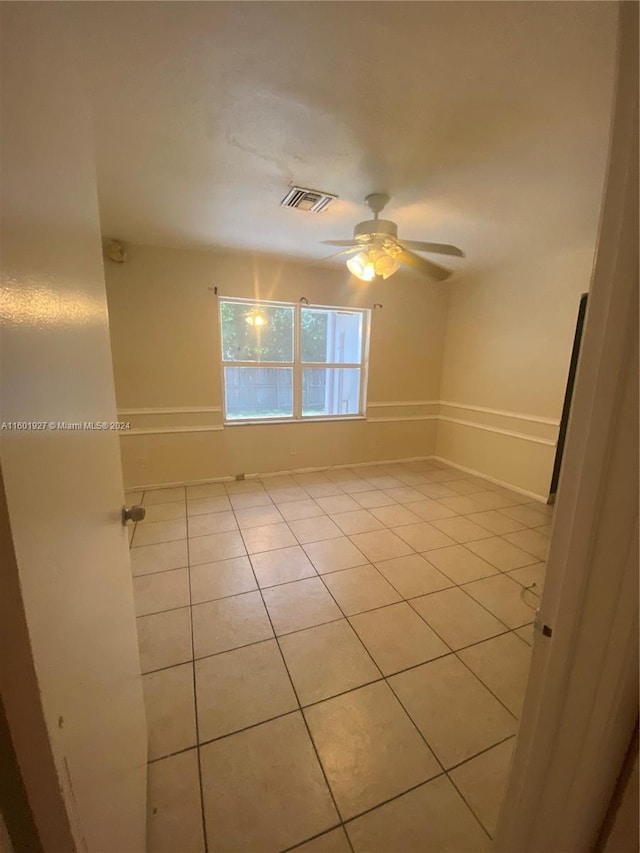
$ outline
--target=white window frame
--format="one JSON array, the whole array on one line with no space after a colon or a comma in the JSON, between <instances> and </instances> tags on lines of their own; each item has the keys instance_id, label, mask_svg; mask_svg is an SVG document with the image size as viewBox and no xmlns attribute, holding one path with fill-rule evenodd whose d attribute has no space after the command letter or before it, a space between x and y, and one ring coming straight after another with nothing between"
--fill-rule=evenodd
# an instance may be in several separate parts
<instances>
[{"instance_id":1,"label":"white window frame","mask_svg":"<svg viewBox=\"0 0 640 853\"><path fill-rule=\"evenodd\" d=\"M220 341L220 375L223 409L223 422L225 426L278 423L301 423L325 421L363 420L366 416L366 407L369 365L369 348L371 317L371 309L346 306L307 304L307 303L220 296L218 300L218 321ZM293 309L293 362L243 361L226 361L224 357L222 327L222 303L235 303L255 307L284 307ZM225 378L225 367L291 368L293 372L293 411L291 417L227 419L227 394ZM356 363L301 362L301 320L303 308L362 314L361 361ZM340 369L353 368L361 370L358 413L305 416L302 413L302 368Z\"/></svg>"}]
</instances>

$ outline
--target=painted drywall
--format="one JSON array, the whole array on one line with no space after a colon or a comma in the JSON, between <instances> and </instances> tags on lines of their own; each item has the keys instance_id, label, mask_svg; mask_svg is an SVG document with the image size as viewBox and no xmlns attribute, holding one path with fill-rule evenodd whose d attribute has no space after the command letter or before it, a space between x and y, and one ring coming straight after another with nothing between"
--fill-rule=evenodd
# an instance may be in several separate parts
<instances>
[{"instance_id":1,"label":"painted drywall","mask_svg":"<svg viewBox=\"0 0 640 853\"><path fill-rule=\"evenodd\" d=\"M506 267L486 271L451 286L443 360L441 399L471 408L446 407L446 414L455 416L456 423L442 419L438 423L436 455L544 496L548 495L555 454L555 438L561 414L581 293L588 292L595 248L599 205L594 197L591 223L581 247L543 257L533 252ZM484 425L530 436L521 438L477 428L478 416L472 407L485 407L494 411L484 419Z\"/></svg>"},{"instance_id":2,"label":"painted drywall","mask_svg":"<svg viewBox=\"0 0 640 853\"><path fill-rule=\"evenodd\" d=\"M311 467L430 455L435 449L435 420L416 419L434 416L427 402L438 399L448 291L441 286L402 272L390 284L364 284L351 277L343 266L326 267L256 254L129 245L126 263L105 262L117 401L122 420L130 420L135 429L121 440L125 482L127 487ZM297 302L304 296L313 304L377 308L371 314L367 420L222 426L222 402L218 302L213 287L220 295ZM168 427L208 430L143 435L135 430ZM130 413L142 409L153 410L144 415ZM181 412L185 407L209 411Z\"/></svg>"}]
</instances>

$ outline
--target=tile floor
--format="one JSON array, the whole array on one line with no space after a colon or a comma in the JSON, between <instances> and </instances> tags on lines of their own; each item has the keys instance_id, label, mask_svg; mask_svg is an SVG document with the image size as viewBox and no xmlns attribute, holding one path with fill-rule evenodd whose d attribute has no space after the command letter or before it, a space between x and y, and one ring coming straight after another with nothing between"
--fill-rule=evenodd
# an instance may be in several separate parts
<instances>
[{"instance_id":1,"label":"tile floor","mask_svg":"<svg viewBox=\"0 0 640 853\"><path fill-rule=\"evenodd\" d=\"M145 504L148 516L131 531L131 556L149 737L149 850L153 853L280 851L380 853L478 853L489 849L525 690L532 639L531 622L543 582L552 510L506 489L433 461L428 461L129 493L128 500Z\"/></svg>"}]
</instances>

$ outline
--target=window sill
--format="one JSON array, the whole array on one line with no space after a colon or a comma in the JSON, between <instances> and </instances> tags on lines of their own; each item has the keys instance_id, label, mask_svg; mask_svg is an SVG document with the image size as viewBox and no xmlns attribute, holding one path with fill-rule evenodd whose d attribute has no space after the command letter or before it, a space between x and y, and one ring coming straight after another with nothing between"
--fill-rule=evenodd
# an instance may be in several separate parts
<instances>
[{"instance_id":1,"label":"window sill","mask_svg":"<svg viewBox=\"0 0 640 853\"><path fill-rule=\"evenodd\" d=\"M267 425L296 424L313 423L338 422L363 421L368 420L365 415L353 415L349 416L336 416L316 417L277 419L234 420L224 421L224 427Z\"/></svg>"}]
</instances>

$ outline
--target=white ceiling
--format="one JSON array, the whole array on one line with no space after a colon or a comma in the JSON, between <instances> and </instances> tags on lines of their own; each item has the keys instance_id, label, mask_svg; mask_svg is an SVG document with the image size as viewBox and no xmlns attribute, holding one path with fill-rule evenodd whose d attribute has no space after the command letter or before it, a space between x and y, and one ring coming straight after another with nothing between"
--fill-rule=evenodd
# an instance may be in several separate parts
<instances>
[{"instance_id":1,"label":"white ceiling","mask_svg":"<svg viewBox=\"0 0 640 853\"><path fill-rule=\"evenodd\" d=\"M318 258L331 252L319 240L350 237L355 222L370 217L361 200L370 191L387 191L393 198L384 215L397 221L404 238L454 242L467 252L466 266L483 265L513 256L525 245L573 247L591 235L602 189L614 72L617 3L603 2L169 2L72 4L95 112L99 193L104 235L154 245L244 248ZM319 216L278 206L292 183L337 193L339 201Z\"/></svg>"}]
</instances>

